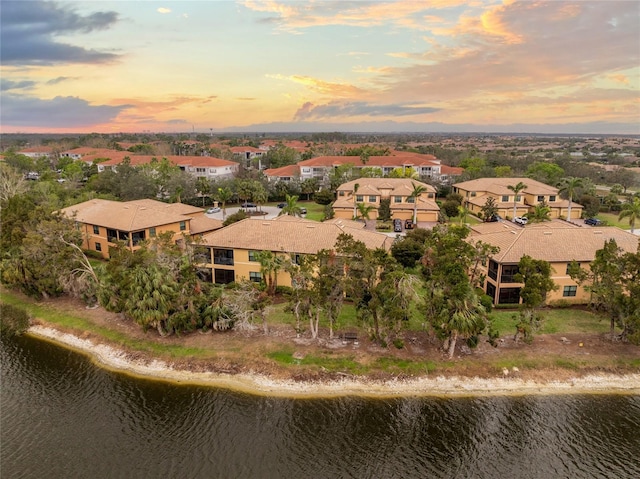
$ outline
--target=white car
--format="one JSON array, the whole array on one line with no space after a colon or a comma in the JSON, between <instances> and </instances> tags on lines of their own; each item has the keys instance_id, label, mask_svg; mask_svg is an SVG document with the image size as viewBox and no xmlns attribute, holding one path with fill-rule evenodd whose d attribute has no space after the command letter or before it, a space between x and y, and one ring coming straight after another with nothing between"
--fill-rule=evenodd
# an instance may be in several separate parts
<instances>
[{"instance_id":1,"label":"white car","mask_svg":"<svg viewBox=\"0 0 640 479\"><path fill-rule=\"evenodd\" d=\"M520 225L526 225L528 221L529 220L525 217L516 216L515 218L514 216L513 222L514 222Z\"/></svg>"},{"instance_id":2,"label":"white car","mask_svg":"<svg viewBox=\"0 0 640 479\"><path fill-rule=\"evenodd\" d=\"M215 213L220 212L220 208L218 207L212 207L206 210L207 215L208 214L212 214Z\"/></svg>"}]
</instances>

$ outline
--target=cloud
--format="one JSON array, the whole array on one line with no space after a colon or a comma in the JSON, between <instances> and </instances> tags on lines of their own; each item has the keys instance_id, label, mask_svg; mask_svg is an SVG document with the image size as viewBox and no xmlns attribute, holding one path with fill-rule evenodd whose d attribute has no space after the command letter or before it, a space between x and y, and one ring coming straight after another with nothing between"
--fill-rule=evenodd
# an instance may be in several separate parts
<instances>
[{"instance_id":1,"label":"cloud","mask_svg":"<svg viewBox=\"0 0 640 479\"><path fill-rule=\"evenodd\" d=\"M76 97L63 97L59 96L52 99L42 99L34 97L8 94L3 95L2 108L0 115L2 126L25 127L58 128L82 128L111 122L124 110L130 107L130 105L119 105L115 106L103 105L91 105L86 100Z\"/></svg>"},{"instance_id":2,"label":"cloud","mask_svg":"<svg viewBox=\"0 0 640 479\"><path fill-rule=\"evenodd\" d=\"M333 102L322 105L317 105L307 102L295 113L294 119L303 121L344 117L364 116L375 117L385 116L386 117L400 117L433 113L440 110L437 108L408 105L378 105L365 102Z\"/></svg>"},{"instance_id":3,"label":"cloud","mask_svg":"<svg viewBox=\"0 0 640 479\"><path fill-rule=\"evenodd\" d=\"M168 8L163 7L159 7L157 10L158 13L165 14L171 13L172 10Z\"/></svg>"},{"instance_id":4,"label":"cloud","mask_svg":"<svg viewBox=\"0 0 640 479\"><path fill-rule=\"evenodd\" d=\"M70 80L74 80L78 78L76 77L68 77L63 76L52 79L46 82L47 85L54 85Z\"/></svg>"},{"instance_id":5,"label":"cloud","mask_svg":"<svg viewBox=\"0 0 640 479\"><path fill-rule=\"evenodd\" d=\"M118 21L118 14L114 12L98 12L84 16L77 14L73 8L59 3L35 0L33 1L12 1L2 2L2 14L0 18L0 52L3 64L8 65L47 65L73 63L106 63L118 58L117 54L94 50L57 41L55 37L90 33L95 31L108 29Z\"/></svg>"},{"instance_id":6,"label":"cloud","mask_svg":"<svg viewBox=\"0 0 640 479\"><path fill-rule=\"evenodd\" d=\"M33 88L38 84L34 81L30 81L26 80L20 81L14 81L6 79L0 79L0 90L5 91L12 90L27 89L31 89Z\"/></svg>"},{"instance_id":7,"label":"cloud","mask_svg":"<svg viewBox=\"0 0 640 479\"><path fill-rule=\"evenodd\" d=\"M335 97L340 96L349 97L358 94L364 93L365 91L351 84L330 82L307 76L301 75L295 75L287 76L276 74L278 75L265 75L270 78L285 80L300 84L317 93L328 95Z\"/></svg>"}]
</instances>

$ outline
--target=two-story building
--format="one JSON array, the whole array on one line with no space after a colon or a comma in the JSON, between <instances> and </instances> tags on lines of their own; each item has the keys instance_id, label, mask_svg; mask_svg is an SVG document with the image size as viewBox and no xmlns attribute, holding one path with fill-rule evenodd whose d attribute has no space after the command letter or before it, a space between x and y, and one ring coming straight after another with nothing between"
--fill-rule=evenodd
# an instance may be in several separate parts
<instances>
[{"instance_id":1,"label":"two-story building","mask_svg":"<svg viewBox=\"0 0 640 479\"><path fill-rule=\"evenodd\" d=\"M638 252L639 237L615 227L584 227L558 220L553 221L528 225L523 228L506 221L473 225L469 240L474 243L478 240L500 248L500 251L489 259L486 270L485 291L493 300L495 304L518 304L520 300L520 290L523 285L516 281L515 275L519 273L518 265L521 258L526 255L539 260L549 261L552 268L552 278L558 289L549 293L547 297L547 303L552 304L560 300L570 303L581 304L588 302L589 295L584 286L580 286L569 276L569 266L574 260L583 268L589 268L591 263L595 258L596 251L603 248L606 241L613 239L624 252Z\"/></svg>"},{"instance_id":2,"label":"two-story building","mask_svg":"<svg viewBox=\"0 0 640 479\"><path fill-rule=\"evenodd\" d=\"M374 207L370 215L370 219L378 219L381 200L389 198L392 218L404 220L413 219L414 210L417 212L417 222L437 222L440 210L435 201L436 191L433 186L408 178L360 178L340 185L337 189L337 198L333 205L334 214L336 218L353 219L355 206L359 203ZM417 198L412 196L414 190L418 185L426 190Z\"/></svg>"},{"instance_id":3,"label":"two-story building","mask_svg":"<svg viewBox=\"0 0 640 479\"><path fill-rule=\"evenodd\" d=\"M561 218L568 219L569 201L559 197L559 189L528 178L481 178L454 184L451 189L463 197L464 205L468 207L471 213L480 216L481 210L489 197L493 198L498 209L498 214L504 218L514 216L514 202L516 210L515 216L521 216L534 211L536 205L544 203L549 207L551 218ZM582 216L583 206L572 201L571 206L571 219L577 219ZM516 194L508 186L514 186L521 182L527 187Z\"/></svg>"},{"instance_id":4,"label":"two-story building","mask_svg":"<svg viewBox=\"0 0 640 479\"><path fill-rule=\"evenodd\" d=\"M164 232L172 232L174 241L183 241L184 237L191 238L222 228L222 221L205 217L203 208L177 203L170 204L148 199L123 202L99 199L94 199L62 209L61 213L66 217L75 221L77 227L83 234L83 249L99 252L103 258L109 258L111 248L120 243L132 251L139 249L141 241L150 240Z\"/></svg>"},{"instance_id":5,"label":"two-story building","mask_svg":"<svg viewBox=\"0 0 640 479\"><path fill-rule=\"evenodd\" d=\"M340 234L348 234L358 241L362 241L369 249L382 248L388 251L394 239L384 234L364 230L362 224L349 221L334 220L322 223L285 215L272 220L245 219L203 236L198 248L204 251L205 263L201 264L202 276L209 277L215 284L227 284L235 281L246 280L258 282L262 280L260 264L256 255L261 251L269 251L290 261L299 262L301 256L317 254L321 250L333 250ZM291 286L290 274L283 269L277 272L278 285Z\"/></svg>"}]
</instances>

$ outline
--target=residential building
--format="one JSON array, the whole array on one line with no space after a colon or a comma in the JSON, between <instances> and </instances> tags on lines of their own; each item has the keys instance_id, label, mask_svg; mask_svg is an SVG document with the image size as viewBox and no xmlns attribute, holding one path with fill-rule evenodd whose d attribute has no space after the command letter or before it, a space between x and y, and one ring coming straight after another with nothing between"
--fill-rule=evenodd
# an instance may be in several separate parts
<instances>
[{"instance_id":1,"label":"residential building","mask_svg":"<svg viewBox=\"0 0 640 479\"><path fill-rule=\"evenodd\" d=\"M139 248L141 242L155 237L162 233L172 232L174 241L182 242L184 237L199 236L222 227L222 221L205 217L203 208L177 203L169 204L149 199L122 202L99 199L94 199L62 209L61 213L68 218L75 220L77 228L83 233L83 249L99 252L103 258L109 258L111 248L116 246L117 242L123 242L132 252Z\"/></svg>"},{"instance_id":2,"label":"residential building","mask_svg":"<svg viewBox=\"0 0 640 479\"><path fill-rule=\"evenodd\" d=\"M240 280L261 281L261 268L256 256L259 251L268 251L294 262L299 262L301 256L315 254L322 249L333 249L339 235L343 233L352 235L355 240L361 241L369 248L379 248L390 249L393 239L384 234L364 230L362 224L349 221L343 223L339 220L322 223L285 215L272 220L246 219L207 234L202 237L198 247L205 250L206 263L202 264L201 272L213 282L219 284L225 284ZM277 273L278 285L291 286L291 276L283 269Z\"/></svg>"},{"instance_id":3,"label":"residential building","mask_svg":"<svg viewBox=\"0 0 640 479\"><path fill-rule=\"evenodd\" d=\"M562 300L569 303L581 304L589 301L589 293L570 277L568 267L573 260L583 268L589 268L591 263L595 258L596 251L603 248L606 241L613 239L624 252L638 252L639 237L615 227L584 227L558 220L553 221L527 225L523 228L505 221L473 225L470 239L474 244L478 240L500 248L499 252L491 257L487 263L484 290L493 300L495 304L518 304L520 300L520 290L523 284L516 281L515 276L518 272L518 263L523 256L527 255L535 259L548 261L552 268L552 278L558 289L549 293L547 297L547 303L552 304Z\"/></svg>"},{"instance_id":4,"label":"residential building","mask_svg":"<svg viewBox=\"0 0 640 479\"><path fill-rule=\"evenodd\" d=\"M341 185L337 189L337 198L333 205L334 214L337 218L350 219L354 217L354 209L358 203L363 203L374 207L370 215L370 219L377 219L379 214L379 208L382 199L389 199L392 218L404 220L413 219L414 209L417 209L417 222L437 222L440 210L435 201L436 191L433 186L408 178L360 178ZM411 196L416 186L422 186L426 190L416 199Z\"/></svg>"},{"instance_id":5,"label":"residential building","mask_svg":"<svg viewBox=\"0 0 640 479\"><path fill-rule=\"evenodd\" d=\"M482 207L486 204L488 198L493 196L498 210L498 214L504 218L514 216L514 201L516 208L515 216L522 216L535 210L535 206L544 203L550 208L550 217L568 219L569 201L559 197L559 189L528 178L482 178L454 184L452 188L455 193L462 195L464 203L473 214L480 215ZM571 219L578 219L582 216L583 206L572 201L571 206ZM516 194L508 187L516 185L521 182L526 185L525 189Z\"/></svg>"},{"instance_id":6,"label":"residential building","mask_svg":"<svg viewBox=\"0 0 640 479\"><path fill-rule=\"evenodd\" d=\"M296 165L287 165L279 168L267 169L263 172L265 176L269 182L273 182L280 181L289 182L295 179L300 179L300 168Z\"/></svg>"},{"instance_id":7,"label":"residential building","mask_svg":"<svg viewBox=\"0 0 640 479\"><path fill-rule=\"evenodd\" d=\"M115 152L112 158L97 165L99 173L111 169L115 171L119 165L123 162L125 157L129 157L129 162L131 166L140 166L149 164L155 160L159 161L163 158L167 158L171 164L178 166L181 170L189 173L197 177L203 177L208 179L225 178L233 177L237 173L239 165L235 162L207 156L187 156L175 155L159 158L154 156L144 155L134 155L124 152Z\"/></svg>"}]
</instances>

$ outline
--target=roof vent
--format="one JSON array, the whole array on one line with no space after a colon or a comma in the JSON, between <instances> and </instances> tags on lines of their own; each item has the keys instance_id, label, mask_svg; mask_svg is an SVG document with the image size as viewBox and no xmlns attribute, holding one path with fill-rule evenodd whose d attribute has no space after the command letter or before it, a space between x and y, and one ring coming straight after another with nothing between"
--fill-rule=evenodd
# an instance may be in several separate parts
<instances>
[{"instance_id":1,"label":"roof vent","mask_svg":"<svg viewBox=\"0 0 640 479\"><path fill-rule=\"evenodd\" d=\"M262 223L263 226L269 226L272 224L270 223Z\"/></svg>"},{"instance_id":2,"label":"roof vent","mask_svg":"<svg viewBox=\"0 0 640 479\"><path fill-rule=\"evenodd\" d=\"M553 233L550 231L545 231L544 230L543 235L550 235Z\"/></svg>"},{"instance_id":3,"label":"roof vent","mask_svg":"<svg viewBox=\"0 0 640 479\"><path fill-rule=\"evenodd\" d=\"M315 225L306 225L307 228L315 228Z\"/></svg>"},{"instance_id":4,"label":"roof vent","mask_svg":"<svg viewBox=\"0 0 640 479\"><path fill-rule=\"evenodd\" d=\"M594 230L594 234L600 235L604 233L600 230L596 230L595 232Z\"/></svg>"}]
</instances>

